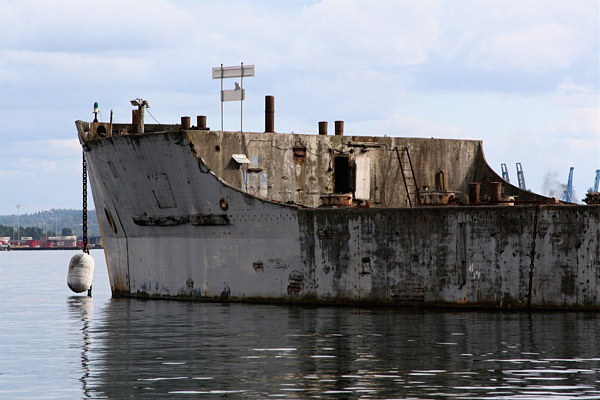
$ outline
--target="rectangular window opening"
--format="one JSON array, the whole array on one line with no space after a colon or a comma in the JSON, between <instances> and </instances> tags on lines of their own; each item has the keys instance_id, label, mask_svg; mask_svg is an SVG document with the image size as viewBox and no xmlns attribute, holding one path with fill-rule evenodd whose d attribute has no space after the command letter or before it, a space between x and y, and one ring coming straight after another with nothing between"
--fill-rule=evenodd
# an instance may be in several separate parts
<instances>
[{"instance_id":1,"label":"rectangular window opening","mask_svg":"<svg viewBox=\"0 0 600 400\"><path fill-rule=\"evenodd\" d=\"M349 182L350 169L349 160L348 156L338 156L334 158L334 193L347 193L351 192Z\"/></svg>"},{"instance_id":2,"label":"rectangular window opening","mask_svg":"<svg viewBox=\"0 0 600 400\"><path fill-rule=\"evenodd\" d=\"M304 147L293 147L293 155L294 159L304 159L306 156L306 148Z\"/></svg>"}]
</instances>

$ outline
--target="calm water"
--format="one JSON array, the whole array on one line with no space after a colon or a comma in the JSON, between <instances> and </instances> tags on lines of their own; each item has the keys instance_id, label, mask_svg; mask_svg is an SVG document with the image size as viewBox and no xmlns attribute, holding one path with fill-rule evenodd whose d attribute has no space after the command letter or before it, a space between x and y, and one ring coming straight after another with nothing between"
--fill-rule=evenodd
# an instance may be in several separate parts
<instances>
[{"instance_id":1,"label":"calm water","mask_svg":"<svg viewBox=\"0 0 600 400\"><path fill-rule=\"evenodd\" d=\"M0 252L0 399L150 398L244 398L253 399L276 398L292 399L327 398L343 399L442 398L473 399L600 398L600 313L542 313L531 316L521 313L398 311L389 309L315 308L234 304L230 305L161 301L111 300L103 252L96 250L91 252L96 261L93 298L71 294L66 285L67 264L74 251Z\"/></svg>"}]
</instances>

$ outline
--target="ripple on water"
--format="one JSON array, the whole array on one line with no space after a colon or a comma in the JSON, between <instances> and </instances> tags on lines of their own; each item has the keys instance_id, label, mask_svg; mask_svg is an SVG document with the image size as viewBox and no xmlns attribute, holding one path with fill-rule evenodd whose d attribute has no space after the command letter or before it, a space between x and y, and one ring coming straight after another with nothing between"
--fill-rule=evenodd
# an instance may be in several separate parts
<instances>
[{"instance_id":1,"label":"ripple on water","mask_svg":"<svg viewBox=\"0 0 600 400\"><path fill-rule=\"evenodd\" d=\"M413 310L296 307L235 304L230 305L125 299L111 299L103 257L95 257L97 264L93 298L70 295L64 281L70 254L55 252L42 256L13 253L0 256L0 398L115 398L278 398L295 399L328 398L427 399L442 398L513 399L536 398L599 398L600 352L600 313L548 313L531 315L516 313L432 312ZM20 288L18 282L25 273L31 279L34 290Z\"/></svg>"}]
</instances>

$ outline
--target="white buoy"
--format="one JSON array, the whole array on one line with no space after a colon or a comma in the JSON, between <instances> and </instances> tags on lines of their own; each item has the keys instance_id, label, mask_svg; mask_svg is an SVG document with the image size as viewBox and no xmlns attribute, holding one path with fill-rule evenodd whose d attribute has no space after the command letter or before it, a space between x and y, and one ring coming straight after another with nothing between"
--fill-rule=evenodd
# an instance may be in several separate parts
<instances>
[{"instance_id":1,"label":"white buoy","mask_svg":"<svg viewBox=\"0 0 600 400\"><path fill-rule=\"evenodd\" d=\"M67 279L67 285L74 293L80 293L90 289L92 285L92 281L95 261L89 254L84 253L80 253L73 256L70 261Z\"/></svg>"}]
</instances>

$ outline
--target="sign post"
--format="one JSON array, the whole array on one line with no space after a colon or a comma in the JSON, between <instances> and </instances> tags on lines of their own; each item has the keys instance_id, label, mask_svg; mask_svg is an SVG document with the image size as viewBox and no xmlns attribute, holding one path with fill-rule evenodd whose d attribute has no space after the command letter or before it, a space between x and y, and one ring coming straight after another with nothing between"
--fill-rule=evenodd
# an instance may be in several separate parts
<instances>
[{"instance_id":1,"label":"sign post","mask_svg":"<svg viewBox=\"0 0 600 400\"><path fill-rule=\"evenodd\" d=\"M255 73L255 65L245 65L241 62L240 66L235 66L223 67L223 64L219 67L212 68L212 79L221 79L221 90L220 94L221 100L221 131L224 131L224 120L223 103L227 101L240 101L240 131L243 132L243 101L245 98L245 91L243 88L243 77L253 77ZM223 79L232 78L236 78L239 77L241 84L235 83L235 88L232 90L223 90Z\"/></svg>"}]
</instances>

